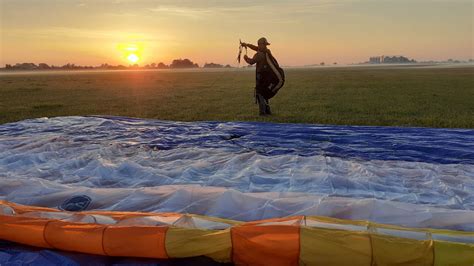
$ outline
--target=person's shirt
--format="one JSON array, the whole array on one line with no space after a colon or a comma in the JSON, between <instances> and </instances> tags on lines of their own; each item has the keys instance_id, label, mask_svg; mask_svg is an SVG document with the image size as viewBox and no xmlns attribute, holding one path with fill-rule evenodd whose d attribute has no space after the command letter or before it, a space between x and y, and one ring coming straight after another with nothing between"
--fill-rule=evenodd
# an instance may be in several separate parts
<instances>
[{"instance_id":1,"label":"person's shirt","mask_svg":"<svg viewBox=\"0 0 474 266\"><path fill-rule=\"evenodd\" d=\"M256 71L259 72L264 72L268 68L268 64L266 59L266 55L265 53L270 51L268 50L265 52L261 51L257 51L253 57L254 58L244 58L247 63L251 65L257 64L256 65Z\"/></svg>"}]
</instances>

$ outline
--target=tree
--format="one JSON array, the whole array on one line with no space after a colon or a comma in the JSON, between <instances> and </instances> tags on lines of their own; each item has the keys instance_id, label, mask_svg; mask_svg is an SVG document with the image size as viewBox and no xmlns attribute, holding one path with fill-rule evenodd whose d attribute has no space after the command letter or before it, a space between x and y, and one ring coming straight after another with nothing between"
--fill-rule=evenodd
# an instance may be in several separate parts
<instances>
[{"instance_id":1,"label":"tree","mask_svg":"<svg viewBox=\"0 0 474 266\"><path fill-rule=\"evenodd\" d=\"M198 64L192 62L191 60L187 59L176 59L171 63L170 68L195 68L199 67Z\"/></svg>"},{"instance_id":2,"label":"tree","mask_svg":"<svg viewBox=\"0 0 474 266\"><path fill-rule=\"evenodd\" d=\"M170 67L168 66L162 62L160 62L159 64L158 62L157 68L160 69L166 69Z\"/></svg>"},{"instance_id":3,"label":"tree","mask_svg":"<svg viewBox=\"0 0 474 266\"><path fill-rule=\"evenodd\" d=\"M205 68L223 68L224 66L220 64L212 63L204 63L206 64L202 67Z\"/></svg>"},{"instance_id":4,"label":"tree","mask_svg":"<svg viewBox=\"0 0 474 266\"><path fill-rule=\"evenodd\" d=\"M38 66L39 69L50 69L51 68L48 64L44 63L40 63Z\"/></svg>"}]
</instances>

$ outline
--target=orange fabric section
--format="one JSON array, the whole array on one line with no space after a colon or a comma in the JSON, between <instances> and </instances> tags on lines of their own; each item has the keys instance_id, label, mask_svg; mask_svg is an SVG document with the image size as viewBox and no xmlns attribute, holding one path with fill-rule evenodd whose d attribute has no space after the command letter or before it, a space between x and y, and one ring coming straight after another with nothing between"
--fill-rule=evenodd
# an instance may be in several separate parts
<instances>
[{"instance_id":1,"label":"orange fabric section","mask_svg":"<svg viewBox=\"0 0 474 266\"><path fill-rule=\"evenodd\" d=\"M299 226L283 226L279 225L261 226L252 226L241 226L233 227L231 231L233 250L233 262L239 265L270 265L274 266L281 265L298 265L299 259Z\"/></svg>"},{"instance_id":2,"label":"orange fabric section","mask_svg":"<svg viewBox=\"0 0 474 266\"><path fill-rule=\"evenodd\" d=\"M156 226L124 227L126 226L110 226L105 229L103 243L105 253L110 256L124 256L137 257L160 258L168 258L165 247L165 238L168 227Z\"/></svg>"},{"instance_id":3,"label":"orange fabric section","mask_svg":"<svg viewBox=\"0 0 474 266\"><path fill-rule=\"evenodd\" d=\"M106 226L95 224L82 224L57 221L52 221L46 226L45 233L46 241L53 247L63 250L87 253L94 254L105 255L102 244L103 232Z\"/></svg>"},{"instance_id":4,"label":"orange fabric section","mask_svg":"<svg viewBox=\"0 0 474 266\"><path fill-rule=\"evenodd\" d=\"M44 229L49 220L41 219L24 217L6 216L0 216L0 239L6 240L14 242L38 247L51 248L51 246L45 241L44 236Z\"/></svg>"}]
</instances>

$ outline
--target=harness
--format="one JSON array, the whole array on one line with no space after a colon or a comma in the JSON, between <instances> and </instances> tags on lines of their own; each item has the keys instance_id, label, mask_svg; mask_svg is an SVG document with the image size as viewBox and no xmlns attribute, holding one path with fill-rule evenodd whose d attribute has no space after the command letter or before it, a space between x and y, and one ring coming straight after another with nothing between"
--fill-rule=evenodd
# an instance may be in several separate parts
<instances>
[{"instance_id":1,"label":"harness","mask_svg":"<svg viewBox=\"0 0 474 266\"><path fill-rule=\"evenodd\" d=\"M274 75L274 80L276 84L271 83L268 87L268 89L274 94L270 97L273 97L279 90L284 84L285 78L283 69L281 69L278 63L274 57L269 53L268 52L264 55L266 55L267 64L269 65Z\"/></svg>"}]
</instances>

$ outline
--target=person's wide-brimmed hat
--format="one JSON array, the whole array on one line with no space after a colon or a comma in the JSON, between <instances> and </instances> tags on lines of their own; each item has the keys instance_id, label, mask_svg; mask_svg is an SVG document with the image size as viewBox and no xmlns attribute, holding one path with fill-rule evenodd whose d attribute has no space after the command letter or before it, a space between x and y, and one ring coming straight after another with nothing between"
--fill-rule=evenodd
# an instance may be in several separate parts
<instances>
[{"instance_id":1,"label":"person's wide-brimmed hat","mask_svg":"<svg viewBox=\"0 0 474 266\"><path fill-rule=\"evenodd\" d=\"M270 45L270 44L265 37L263 37L258 40L258 45L262 44L265 45Z\"/></svg>"}]
</instances>

